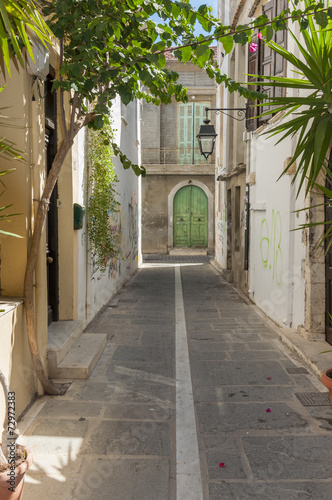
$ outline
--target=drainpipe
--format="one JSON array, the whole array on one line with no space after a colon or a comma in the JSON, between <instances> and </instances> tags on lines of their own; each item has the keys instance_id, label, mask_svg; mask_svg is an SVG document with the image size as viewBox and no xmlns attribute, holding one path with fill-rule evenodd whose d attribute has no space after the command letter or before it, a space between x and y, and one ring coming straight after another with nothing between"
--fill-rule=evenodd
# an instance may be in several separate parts
<instances>
[{"instance_id":1,"label":"drainpipe","mask_svg":"<svg viewBox=\"0 0 332 500\"><path fill-rule=\"evenodd\" d=\"M89 240L87 222L88 217L86 215L86 230L85 228L86 234L85 242L86 248L86 293L85 316L86 325L91 314L91 274L90 276L91 269L91 265L90 261L91 257L91 253L89 250ZM85 129L85 135L86 153L85 157L87 162L87 183L90 176L89 149L89 144L88 137L89 131ZM87 199L86 206L88 207L89 196L90 192L90 188L87 188L87 192L86 195Z\"/></svg>"},{"instance_id":2,"label":"drainpipe","mask_svg":"<svg viewBox=\"0 0 332 500\"><path fill-rule=\"evenodd\" d=\"M288 251L289 269L288 278L289 282L287 288L288 288L287 307L287 316L283 323L290 328L292 327L293 317L293 309L294 287L294 256L295 236L295 232L291 230L295 228L295 189L295 185L290 183L289 208L289 240Z\"/></svg>"},{"instance_id":3,"label":"drainpipe","mask_svg":"<svg viewBox=\"0 0 332 500\"><path fill-rule=\"evenodd\" d=\"M141 204L142 196L142 176L139 176L138 179L138 197L137 195L138 217L138 265L142 265L142 225L141 220L142 208ZM141 119L142 121L141 112L142 100L137 100L137 142L138 152L137 150L138 158L138 165L140 166L142 165L141 148Z\"/></svg>"}]
</instances>

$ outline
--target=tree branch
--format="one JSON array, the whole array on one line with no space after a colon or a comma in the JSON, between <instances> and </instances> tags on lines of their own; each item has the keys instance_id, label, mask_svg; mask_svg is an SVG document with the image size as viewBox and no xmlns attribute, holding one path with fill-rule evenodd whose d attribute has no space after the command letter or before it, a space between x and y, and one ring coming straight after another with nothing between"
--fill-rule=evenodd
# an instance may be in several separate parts
<instances>
[{"instance_id":1,"label":"tree branch","mask_svg":"<svg viewBox=\"0 0 332 500\"><path fill-rule=\"evenodd\" d=\"M64 92L62 88L60 88L60 112L61 122L63 130L62 129L63 137L66 141L67 139L67 130L65 114L64 98L63 93ZM60 41L60 70L61 72L61 66L63 62L64 50L63 43L64 43L62 38ZM59 78L60 82L63 82L62 77L60 72Z\"/></svg>"}]
</instances>

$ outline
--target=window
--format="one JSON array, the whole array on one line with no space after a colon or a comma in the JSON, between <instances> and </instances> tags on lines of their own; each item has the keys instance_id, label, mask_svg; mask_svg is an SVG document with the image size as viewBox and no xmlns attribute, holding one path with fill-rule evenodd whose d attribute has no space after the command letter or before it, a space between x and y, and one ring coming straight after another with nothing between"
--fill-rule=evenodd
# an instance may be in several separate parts
<instances>
[{"instance_id":1,"label":"window","mask_svg":"<svg viewBox=\"0 0 332 500\"><path fill-rule=\"evenodd\" d=\"M210 106L210 102L196 102L194 103L189 103L185 104L181 103L178 106L178 164L199 164L206 163L206 159L201 156L196 136L199 132L199 128L205 118L205 108Z\"/></svg>"},{"instance_id":2,"label":"window","mask_svg":"<svg viewBox=\"0 0 332 500\"><path fill-rule=\"evenodd\" d=\"M248 75L261 74L267 76L285 76L285 59L265 45L262 41L256 37L252 40L259 46L255 53L249 53L248 64ZM252 106L258 102L254 102L248 99L247 130L252 131L270 119L273 114L272 107L256 108ZM283 10L287 8L287 0L271 0L262 7L262 13L267 15L270 20L279 15ZM255 86L251 86L251 90L258 90L266 94L270 97L281 96L282 89L269 86L267 82L262 82ZM283 47L286 47L286 29L276 33L273 40ZM269 111L271 108L271 114L258 118L261 113ZM249 76L248 79L249 82L258 81L254 78Z\"/></svg>"}]
</instances>

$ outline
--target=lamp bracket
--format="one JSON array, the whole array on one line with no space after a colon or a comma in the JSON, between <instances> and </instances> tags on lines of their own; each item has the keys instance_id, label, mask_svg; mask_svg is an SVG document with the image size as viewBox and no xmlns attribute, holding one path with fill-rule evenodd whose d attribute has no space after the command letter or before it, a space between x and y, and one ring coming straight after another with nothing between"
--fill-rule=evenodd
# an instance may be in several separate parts
<instances>
[{"instance_id":1,"label":"lamp bracket","mask_svg":"<svg viewBox=\"0 0 332 500\"><path fill-rule=\"evenodd\" d=\"M211 121L209 120L208 119L208 112L210 111L214 111L217 115L221 113L229 117L238 121L242 121L246 119L247 115L247 108L205 108L206 116L206 120ZM233 112L236 111L238 116L234 116L234 115L229 113L229 112ZM206 122L204 119L204 123Z\"/></svg>"}]
</instances>

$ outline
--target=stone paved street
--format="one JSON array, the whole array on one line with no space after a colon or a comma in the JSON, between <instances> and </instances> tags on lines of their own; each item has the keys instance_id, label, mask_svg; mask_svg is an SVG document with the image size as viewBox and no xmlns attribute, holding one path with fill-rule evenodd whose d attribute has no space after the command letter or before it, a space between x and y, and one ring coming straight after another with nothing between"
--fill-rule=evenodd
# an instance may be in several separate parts
<instances>
[{"instance_id":1,"label":"stone paved street","mask_svg":"<svg viewBox=\"0 0 332 500\"><path fill-rule=\"evenodd\" d=\"M299 359L281 343L275 329L221 277L211 263L198 261L178 264L174 262L158 263L148 261L87 328L88 333L107 333L108 344L89 381L74 381L64 397L43 397L35 403L22 422L23 442L33 451L34 463L26 478L24 500L229 500L308 500L330 500L332 496L332 410L324 387ZM310 406L304 406L300 399L302 393L311 393Z\"/></svg>"}]
</instances>

